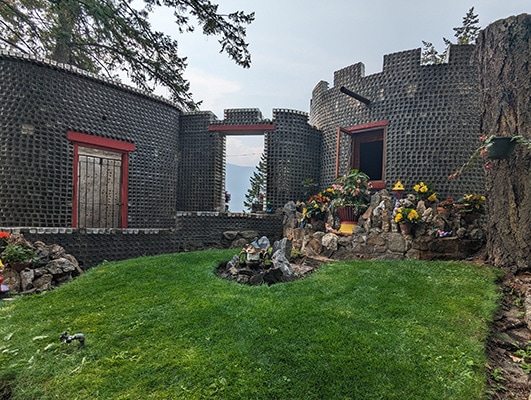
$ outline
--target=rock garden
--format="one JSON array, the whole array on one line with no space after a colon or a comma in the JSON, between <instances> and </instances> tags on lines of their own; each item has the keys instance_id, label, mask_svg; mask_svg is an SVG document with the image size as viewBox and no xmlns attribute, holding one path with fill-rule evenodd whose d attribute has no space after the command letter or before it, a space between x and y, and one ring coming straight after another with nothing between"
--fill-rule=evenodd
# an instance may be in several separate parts
<instances>
[{"instance_id":1,"label":"rock garden","mask_svg":"<svg viewBox=\"0 0 531 400\"><path fill-rule=\"evenodd\" d=\"M51 290L60 285L70 281L75 277L83 273L75 257L66 253L64 248L56 244L48 245L40 241L32 243L24 239L23 234L11 234L1 231L1 238L4 242L0 256L1 263L0 270L0 276L2 280L2 297L6 297L21 294L32 294Z\"/></svg>"}]
</instances>

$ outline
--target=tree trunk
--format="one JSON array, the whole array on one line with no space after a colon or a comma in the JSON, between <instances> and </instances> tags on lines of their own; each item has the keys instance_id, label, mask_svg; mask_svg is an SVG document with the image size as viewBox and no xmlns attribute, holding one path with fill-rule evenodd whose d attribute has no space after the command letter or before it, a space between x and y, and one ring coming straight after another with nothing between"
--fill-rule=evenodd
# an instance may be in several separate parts
<instances>
[{"instance_id":1,"label":"tree trunk","mask_svg":"<svg viewBox=\"0 0 531 400\"><path fill-rule=\"evenodd\" d=\"M72 53L73 42L72 41L74 29L81 12L78 1L63 0L59 0L54 3L57 16L53 30L52 30L55 41L55 45L51 55L51 59L60 63L73 64Z\"/></svg>"},{"instance_id":2,"label":"tree trunk","mask_svg":"<svg viewBox=\"0 0 531 400\"><path fill-rule=\"evenodd\" d=\"M480 82L482 101L482 133L504 136L521 135L531 139L531 14L523 14L495 22L481 32L477 42L477 54L480 71ZM522 145L517 145L513 154L508 160L491 160L491 168L486 170L487 226L487 254L489 262L512 273L531 268L531 151Z\"/></svg>"}]
</instances>

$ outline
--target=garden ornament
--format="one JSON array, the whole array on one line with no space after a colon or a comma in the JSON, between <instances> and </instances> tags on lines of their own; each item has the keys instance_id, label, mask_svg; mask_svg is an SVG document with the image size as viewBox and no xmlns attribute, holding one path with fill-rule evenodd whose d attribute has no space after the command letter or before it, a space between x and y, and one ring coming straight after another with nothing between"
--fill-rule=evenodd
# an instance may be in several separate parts
<instances>
[{"instance_id":1,"label":"garden ornament","mask_svg":"<svg viewBox=\"0 0 531 400\"><path fill-rule=\"evenodd\" d=\"M74 340L78 340L80 345L83 346L85 341L85 335L81 333L77 333L73 335L69 335L66 331L61 334L59 341L65 341L66 343L70 343Z\"/></svg>"}]
</instances>

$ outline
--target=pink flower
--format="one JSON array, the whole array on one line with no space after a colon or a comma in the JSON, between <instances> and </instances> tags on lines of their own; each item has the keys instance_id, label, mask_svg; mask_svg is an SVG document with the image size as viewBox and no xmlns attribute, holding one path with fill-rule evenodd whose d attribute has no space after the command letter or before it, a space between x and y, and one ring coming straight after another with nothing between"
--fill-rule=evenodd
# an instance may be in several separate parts
<instances>
[{"instance_id":1,"label":"pink flower","mask_svg":"<svg viewBox=\"0 0 531 400\"><path fill-rule=\"evenodd\" d=\"M448 176L448 179L456 179L460 174L461 173L457 172L455 173L454 173Z\"/></svg>"}]
</instances>

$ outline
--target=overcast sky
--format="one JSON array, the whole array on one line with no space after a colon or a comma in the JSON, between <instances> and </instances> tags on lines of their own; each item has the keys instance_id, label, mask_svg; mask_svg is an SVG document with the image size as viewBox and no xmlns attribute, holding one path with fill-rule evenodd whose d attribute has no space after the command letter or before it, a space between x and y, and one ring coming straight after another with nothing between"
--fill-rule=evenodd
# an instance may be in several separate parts
<instances>
[{"instance_id":1,"label":"overcast sky","mask_svg":"<svg viewBox=\"0 0 531 400\"><path fill-rule=\"evenodd\" d=\"M200 28L195 33L178 35L181 55L188 56L188 67L184 76L191 82L191 90L196 101L203 101L201 109L211 111L222 120L224 109L239 108L260 108L265 118L271 118L273 108L293 109L308 112L312 89L323 79L332 85L334 71L359 62L365 63L365 75L381 72L384 54L422 47L422 40L432 42L441 53L444 49L443 36L454 41L454 27L461 26L463 17L472 6L479 17L482 28L499 19L518 14L531 12L531 0L476 0L468 3L461 0L273 0L212 0L219 4L222 12L241 10L256 13L255 21L248 26L247 37L252 57L251 69L240 68L224 54L220 54L217 38L202 36ZM246 141L233 137L227 142L227 161L235 164L256 166L262 149L261 141ZM153 23L158 28L162 27L166 33L171 33L171 13L159 13Z\"/></svg>"}]
</instances>

